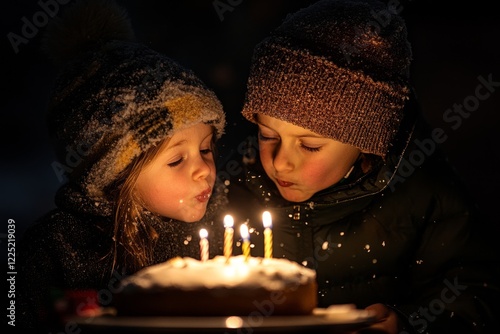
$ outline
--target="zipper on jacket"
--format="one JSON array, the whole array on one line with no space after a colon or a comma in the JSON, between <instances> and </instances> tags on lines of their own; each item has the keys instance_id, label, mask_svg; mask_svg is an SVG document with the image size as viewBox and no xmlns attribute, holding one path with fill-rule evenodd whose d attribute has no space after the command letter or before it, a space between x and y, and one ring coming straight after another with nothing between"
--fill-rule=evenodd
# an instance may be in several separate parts
<instances>
[{"instance_id":1,"label":"zipper on jacket","mask_svg":"<svg viewBox=\"0 0 500 334\"><path fill-rule=\"evenodd\" d=\"M293 205L293 209L292 218L294 221L297 221L301 219L301 215L300 210L301 212L301 206L299 205Z\"/></svg>"},{"instance_id":2,"label":"zipper on jacket","mask_svg":"<svg viewBox=\"0 0 500 334\"><path fill-rule=\"evenodd\" d=\"M295 232L295 237L300 239L296 246L297 251L296 260L303 265L314 270L316 266L316 261L314 257L314 248L312 227L309 223L308 207L297 204L292 206L292 211L290 216L292 227Z\"/></svg>"}]
</instances>

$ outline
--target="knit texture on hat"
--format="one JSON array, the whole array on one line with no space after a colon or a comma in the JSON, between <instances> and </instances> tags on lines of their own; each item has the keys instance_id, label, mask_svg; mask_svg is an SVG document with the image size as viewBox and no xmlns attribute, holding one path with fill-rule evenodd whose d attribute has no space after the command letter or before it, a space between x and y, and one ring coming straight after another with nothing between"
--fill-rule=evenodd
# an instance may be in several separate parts
<instances>
[{"instance_id":1,"label":"knit texture on hat","mask_svg":"<svg viewBox=\"0 0 500 334\"><path fill-rule=\"evenodd\" d=\"M80 1L47 31L46 45L54 50L66 35L70 39L76 54L65 48L59 48L51 58L64 61L49 103L48 118L49 132L54 142L59 160L68 168L70 181L79 185L92 198L103 197L105 187L115 181L118 175L138 156L176 131L201 122L215 126L217 139L224 133L225 119L221 103L212 91L192 72L171 59L147 47L128 38L133 32L124 32L130 25L126 14L113 1Z\"/></svg>"},{"instance_id":2,"label":"knit texture on hat","mask_svg":"<svg viewBox=\"0 0 500 334\"><path fill-rule=\"evenodd\" d=\"M321 0L288 16L280 26L255 47L247 87L247 92L242 112L244 117L255 123L255 114L262 113L310 130L323 136L358 147L363 151L385 157L391 142L397 131L402 117L402 111L409 94L409 68L411 60L411 50L404 21L394 10L381 2L368 0Z\"/></svg>"}]
</instances>

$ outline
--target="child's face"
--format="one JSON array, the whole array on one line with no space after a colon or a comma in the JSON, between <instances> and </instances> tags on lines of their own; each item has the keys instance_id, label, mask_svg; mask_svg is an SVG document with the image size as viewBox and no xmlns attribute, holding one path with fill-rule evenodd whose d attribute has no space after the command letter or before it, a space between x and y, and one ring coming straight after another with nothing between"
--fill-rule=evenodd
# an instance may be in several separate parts
<instances>
[{"instance_id":1,"label":"child's face","mask_svg":"<svg viewBox=\"0 0 500 334\"><path fill-rule=\"evenodd\" d=\"M360 154L360 150L356 147L339 142L332 139L323 137L313 132L269 116L259 114L257 120L259 127L259 137L260 155L263 166L267 174L274 182L284 198L293 202L301 202L309 199L317 192L326 188L340 181L349 171Z\"/></svg>"},{"instance_id":2,"label":"child's face","mask_svg":"<svg viewBox=\"0 0 500 334\"><path fill-rule=\"evenodd\" d=\"M160 151L139 175L135 188L137 193L144 203L147 209L162 216L188 222L195 222L200 220L206 212L207 204L215 182L215 166L212 148L213 129L208 125L200 123L191 127L178 131L161 147Z\"/></svg>"}]
</instances>

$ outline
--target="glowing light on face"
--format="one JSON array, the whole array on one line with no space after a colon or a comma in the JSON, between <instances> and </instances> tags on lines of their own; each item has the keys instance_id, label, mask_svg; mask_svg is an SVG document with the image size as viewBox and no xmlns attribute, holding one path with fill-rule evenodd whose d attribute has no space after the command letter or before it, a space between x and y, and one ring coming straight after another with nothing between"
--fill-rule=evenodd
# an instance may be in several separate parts
<instances>
[{"instance_id":1,"label":"glowing light on face","mask_svg":"<svg viewBox=\"0 0 500 334\"><path fill-rule=\"evenodd\" d=\"M316 193L337 183L346 176L359 156L360 150L354 146L348 145L320 135L290 123L268 116L259 114L257 120L259 128L259 152L263 167L266 173L276 185L281 195L286 199L292 202L301 202L309 199Z\"/></svg>"},{"instance_id":2,"label":"glowing light on face","mask_svg":"<svg viewBox=\"0 0 500 334\"><path fill-rule=\"evenodd\" d=\"M195 222L200 220L206 212L209 197L214 185L216 176L215 171L215 164L212 151L213 141L213 128L206 124L201 123L175 132L171 137L164 142L155 156L141 171L135 185L135 191L148 210L162 216L187 222Z\"/></svg>"}]
</instances>

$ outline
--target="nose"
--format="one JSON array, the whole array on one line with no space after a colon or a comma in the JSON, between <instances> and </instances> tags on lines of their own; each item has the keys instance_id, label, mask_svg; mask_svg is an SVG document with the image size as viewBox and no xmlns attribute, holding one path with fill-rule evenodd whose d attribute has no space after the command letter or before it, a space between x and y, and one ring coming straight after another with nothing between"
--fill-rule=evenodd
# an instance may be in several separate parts
<instances>
[{"instance_id":1,"label":"nose","mask_svg":"<svg viewBox=\"0 0 500 334\"><path fill-rule=\"evenodd\" d=\"M292 156L291 155L291 150L289 149L281 142L280 144L275 147L273 154L273 165L276 171L279 172L283 172L288 171L293 169L293 164L291 160Z\"/></svg>"},{"instance_id":2,"label":"nose","mask_svg":"<svg viewBox=\"0 0 500 334\"><path fill-rule=\"evenodd\" d=\"M197 180L200 179L206 179L211 173L215 168L215 164L212 159L206 159L202 156L201 155L197 156L196 161L194 166L193 179Z\"/></svg>"}]
</instances>

